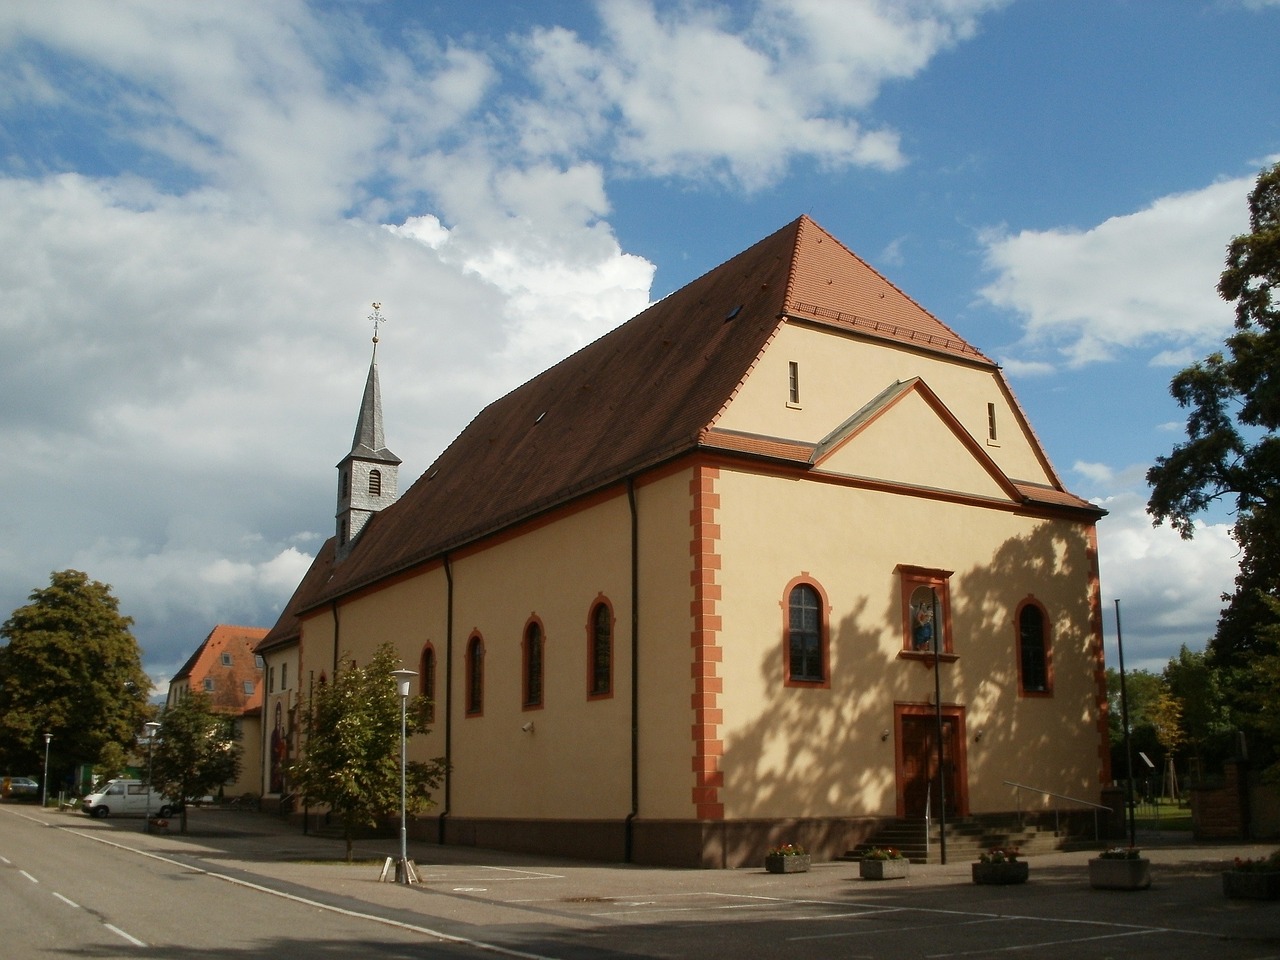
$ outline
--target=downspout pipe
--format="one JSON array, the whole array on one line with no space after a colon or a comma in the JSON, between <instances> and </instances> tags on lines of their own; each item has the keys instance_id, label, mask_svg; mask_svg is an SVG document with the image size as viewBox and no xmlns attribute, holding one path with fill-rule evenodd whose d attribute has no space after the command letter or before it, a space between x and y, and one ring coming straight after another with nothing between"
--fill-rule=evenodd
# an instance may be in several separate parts
<instances>
[{"instance_id":1,"label":"downspout pipe","mask_svg":"<svg viewBox=\"0 0 1280 960\"><path fill-rule=\"evenodd\" d=\"M625 820L624 835L624 862L633 862L634 846L634 823L639 811L639 706L638 702L639 684L639 632L638 514L634 476L627 479L627 492L630 515L631 615L631 671L630 789L631 808Z\"/></svg>"},{"instance_id":2,"label":"downspout pipe","mask_svg":"<svg viewBox=\"0 0 1280 960\"><path fill-rule=\"evenodd\" d=\"M338 602L336 599L331 602L331 610L333 622L333 643L331 673L331 678L336 681L339 665L340 631L340 620Z\"/></svg>"},{"instance_id":3,"label":"downspout pipe","mask_svg":"<svg viewBox=\"0 0 1280 960\"><path fill-rule=\"evenodd\" d=\"M454 584L451 563L449 557L446 553L442 559L447 584L446 607L444 734L445 748L445 775L443 808L438 817L438 844L444 845L446 836L446 821L451 811L452 764L452 697L454 638Z\"/></svg>"}]
</instances>

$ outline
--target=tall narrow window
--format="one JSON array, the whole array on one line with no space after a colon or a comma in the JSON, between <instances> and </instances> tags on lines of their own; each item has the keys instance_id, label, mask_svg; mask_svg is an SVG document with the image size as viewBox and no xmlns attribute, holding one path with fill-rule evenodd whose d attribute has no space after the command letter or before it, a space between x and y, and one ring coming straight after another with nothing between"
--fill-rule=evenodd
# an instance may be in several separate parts
<instances>
[{"instance_id":1,"label":"tall narrow window","mask_svg":"<svg viewBox=\"0 0 1280 960\"><path fill-rule=\"evenodd\" d=\"M380 497L382 490L382 476L380 470L374 469L370 471L368 483L368 492L371 497Z\"/></svg>"},{"instance_id":2,"label":"tall narrow window","mask_svg":"<svg viewBox=\"0 0 1280 960\"><path fill-rule=\"evenodd\" d=\"M526 708L543 706L543 636L541 627L537 620L533 620L526 627L524 639L523 659L524 663L523 704Z\"/></svg>"},{"instance_id":3,"label":"tall narrow window","mask_svg":"<svg viewBox=\"0 0 1280 960\"><path fill-rule=\"evenodd\" d=\"M350 496L350 474L348 470L344 469L341 473L340 480L340 496L346 498Z\"/></svg>"},{"instance_id":4,"label":"tall narrow window","mask_svg":"<svg viewBox=\"0 0 1280 960\"><path fill-rule=\"evenodd\" d=\"M1046 694L1051 692L1049 650L1046 615L1042 607L1033 600L1029 599L1023 603L1018 613L1019 671L1020 688L1024 694Z\"/></svg>"},{"instance_id":5,"label":"tall narrow window","mask_svg":"<svg viewBox=\"0 0 1280 960\"><path fill-rule=\"evenodd\" d=\"M590 620L590 670L589 693L591 697L601 697L610 695L612 691L612 612L607 603L598 602L593 609Z\"/></svg>"},{"instance_id":6,"label":"tall narrow window","mask_svg":"<svg viewBox=\"0 0 1280 960\"><path fill-rule=\"evenodd\" d=\"M435 705L436 663L434 649L431 644L427 644L422 651L419 675L420 679L420 687L419 692L427 701L425 709L425 718L428 723L433 723L435 719Z\"/></svg>"},{"instance_id":7,"label":"tall narrow window","mask_svg":"<svg viewBox=\"0 0 1280 960\"><path fill-rule=\"evenodd\" d=\"M997 440L996 407L994 403L987 403L988 431L989 440L993 441Z\"/></svg>"},{"instance_id":8,"label":"tall narrow window","mask_svg":"<svg viewBox=\"0 0 1280 960\"><path fill-rule=\"evenodd\" d=\"M468 716L477 716L483 713L484 651L482 638L476 635L468 641L466 657L466 687L467 691L466 712Z\"/></svg>"},{"instance_id":9,"label":"tall narrow window","mask_svg":"<svg viewBox=\"0 0 1280 960\"><path fill-rule=\"evenodd\" d=\"M798 362L791 360L788 364L789 381L788 394L788 401L793 404L798 404L800 400L799 367Z\"/></svg>"},{"instance_id":10,"label":"tall narrow window","mask_svg":"<svg viewBox=\"0 0 1280 960\"><path fill-rule=\"evenodd\" d=\"M787 601L788 618L787 637L787 678L790 683L809 684L821 684L826 682L826 653L824 619L824 605L817 589L811 583L801 582L791 587Z\"/></svg>"},{"instance_id":11,"label":"tall narrow window","mask_svg":"<svg viewBox=\"0 0 1280 960\"><path fill-rule=\"evenodd\" d=\"M281 673L280 678L282 690L288 689L288 664L284 662L281 666Z\"/></svg>"}]
</instances>

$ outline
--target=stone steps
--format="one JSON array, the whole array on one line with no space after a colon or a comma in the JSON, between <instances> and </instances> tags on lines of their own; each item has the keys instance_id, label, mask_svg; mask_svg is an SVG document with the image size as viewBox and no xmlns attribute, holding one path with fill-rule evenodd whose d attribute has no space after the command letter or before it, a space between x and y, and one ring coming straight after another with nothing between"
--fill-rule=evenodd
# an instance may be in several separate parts
<instances>
[{"instance_id":1,"label":"stone steps","mask_svg":"<svg viewBox=\"0 0 1280 960\"><path fill-rule=\"evenodd\" d=\"M1026 856L1057 851L1072 844L1071 838L1055 832L1053 828L1019 821L1017 817L994 817L990 818L967 818L947 824L946 849L948 863L976 859L979 854L994 847L1014 847ZM874 847L893 847L915 863L941 863L942 846L940 825L935 821L927 831L924 821L895 820L887 822L867 840L845 854L841 860L861 860L866 851Z\"/></svg>"}]
</instances>

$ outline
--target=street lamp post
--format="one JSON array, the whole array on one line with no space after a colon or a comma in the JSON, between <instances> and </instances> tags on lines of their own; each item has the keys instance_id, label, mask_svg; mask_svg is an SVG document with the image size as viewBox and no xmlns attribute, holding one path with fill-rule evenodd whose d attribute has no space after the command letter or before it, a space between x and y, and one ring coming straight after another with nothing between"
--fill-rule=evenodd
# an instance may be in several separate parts
<instances>
[{"instance_id":1,"label":"street lamp post","mask_svg":"<svg viewBox=\"0 0 1280 960\"><path fill-rule=\"evenodd\" d=\"M41 804L42 808L47 807L47 790L48 768L49 748L52 737L52 733L46 732L43 734L45 746L44 769L42 780L42 793Z\"/></svg>"},{"instance_id":2,"label":"street lamp post","mask_svg":"<svg viewBox=\"0 0 1280 960\"><path fill-rule=\"evenodd\" d=\"M404 669L392 670L392 676L396 678L400 700L400 852L395 871L395 882L406 884L416 883L418 879L413 864L407 857L406 780L406 711L411 679L418 675L415 671Z\"/></svg>"},{"instance_id":3,"label":"street lamp post","mask_svg":"<svg viewBox=\"0 0 1280 960\"><path fill-rule=\"evenodd\" d=\"M144 831L150 831L150 807L152 775L152 747L155 734L162 724L155 721L149 721L144 724L144 734L146 738L148 750L147 755L148 763L147 774L144 827Z\"/></svg>"}]
</instances>

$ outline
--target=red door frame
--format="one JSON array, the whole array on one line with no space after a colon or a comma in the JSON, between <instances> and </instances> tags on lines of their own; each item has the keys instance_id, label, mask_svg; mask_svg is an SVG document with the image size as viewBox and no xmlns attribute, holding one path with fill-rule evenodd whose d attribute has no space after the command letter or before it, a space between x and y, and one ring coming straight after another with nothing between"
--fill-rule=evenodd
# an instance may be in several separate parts
<instances>
[{"instance_id":1,"label":"red door frame","mask_svg":"<svg viewBox=\"0 0 1280 960\"><path fill-rule=\"evenodd\" d=\"M942 717L951 721L951 753L953 774L948 783L948 797L951 801L952 810L949 816L967 817L969 811L967 765L967 737L965 725L965 711L962 706L942 704ZM936 719L937 711L931 703L894 703L895 748L896 814L900 819L906 816L906 786L904 746L904 717ZM932 816L937 817L939 812L934 811Z\"/></svg>"}]
</instances>

